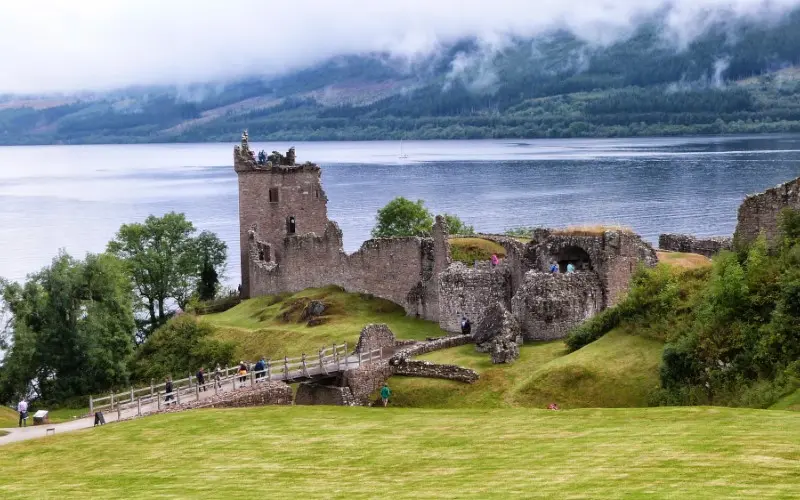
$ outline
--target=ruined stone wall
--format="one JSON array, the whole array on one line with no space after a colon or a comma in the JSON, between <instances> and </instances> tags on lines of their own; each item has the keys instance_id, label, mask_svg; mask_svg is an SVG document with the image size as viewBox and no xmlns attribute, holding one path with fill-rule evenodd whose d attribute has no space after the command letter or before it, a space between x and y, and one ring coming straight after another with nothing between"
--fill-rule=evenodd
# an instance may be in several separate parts
<instances>
[{"instance_id":1,"label":"ruined stone wall","mask_svg":"<svg viewBox=\"0 0 800 500\"><path fill-rule=\"evenodd\" d=\"M547 340L565 338L570 329L596 314L603 309L603 286L598 276L591 272L579 272L568 274L555 274L530 271L526 276L522 286L512 301L512 311L518 320L525 340Z\"/></svg>"},{"instance_id":2,"label":"ruined stone wall","mask_svg":"<svg viewBox=\"0 0 800 500\"><path fill-rule=\"evenodd\" d=\"M356 402L349 387L342 387L332 386L311 382L304 382L299 384L295 398L295 405L322 405L345 406L354 406Z\"/></svg>"},{"instance_id":3,"label":"ruined stone wall","mask_svg":"<svg viewBox=\"0 0 800 500\"><path fill-rule=\"evenodd\" d=\"M473 370L454 365L433 363L426 361L404 360L399 360L394 363L394 374L397 375L452 380L467 383L473 383L478 380L478 374Z\"/></svg>"},{"instance_id":4,"label":"ruined stone wall","mask_svg":"<svg viewBox=\"0 0 800 500\"><path fill-rule=\"evenodd\" d=\"M326 196L321 186L320 179L321 172L318 166L309 164L295 166L275 167L267 169L257 165L253 159L250 151L243 150L246 145L234 149L234 167L239 177L239 212L242 277L242 294L245 298L257 295L252 293L250 279L250 231L255 230L261 240L271 251L271 255L264 255L264 260L281 263L283 259L282 249L279 244L288 233L288 218L295 217L295 234L303 234L313 232L320 234L324 232L327 222ZM269 201L272 192L273 200Z\"/></svg>"},{"instance_id":5,"label":"ruined stone wall","mask_svg":"<svg viewBox=\"0 0 800 500\"><path fill-rule=\"evenodd\" d=\"M511 272L507 266L469 268L462 263L457 262L449 266L444 272L439 275L439 323L441 328L450 332L460 332L460 322L463 315L469 318L473 325L477 325L483 317L485 309L497 301L510 308L511 298Z\"/></svg>"},{"instance_id":6,"label":"ruined stone wall","mask_svg":"<svg viewBox=\"0 0 800 500\"><path fill-rule=\"evenodd\" d=\"M395 348L395 337L393 333L386 324L369 324L362 329L355 351L357 353L367 353L380 348L391 349Z\"/></svg>"},{"instance_id":7,"label":"ruined stone wall","mask_svg":"<svg viewBox=\"0 0 800 500\"><path fill-rule=\"evenodd\" d=\"M589 256L592 271L597 274L602 285L603 294L601 308L610 307L616 304L628 290L630 280L640 264L651 267L657 265L657 257L653 248L637 235L626 231L607 231L596 234L588 234L561 232L539 229L534 232L534 239L526 246L525 257L533 264L533 268L542 272L548 272L551 261L558 260L558 256L570 253L578 248Z\"/></svg>"},{"instance_id":8,"label":"ruined stone wall","mask_svg":"<svg viewBox=\"0 0 800 500\"><path fill-rule=\"evenodd\" d=\"M473 335L462 335L458 334L439 338L424 342L417 342L411 345L400 348L390 360L408 359L413 356L417 356L433 351L455 347L468 344L473 342Z\"/></svg>"},{"instance_id":9,"label":"ruined stone wall","mask_svg":"<svg viewBox=\"0 0 800 500\"><path fill-rule=\"evenodd\" d=\"M711 257L724 250L732 250L732 237L713 237L699 238L693 235L665 233L659 236L659 249L676 252L693 253Z\"/></svg>"},{"instance_id":10,"label":"ruined stone wall","mask_svg":"<svg viewBox=\"0 0 800 500\"><path fill-rule=\"evenodd\" d=\"M788 182L769 189L764 192L746 197L738 209L738 216L737 225L734 235L734 245L747 245L757 238L759 233L763 231L768 241L773 244L779 236L778 219L781 211L785 208L800 210L800 177Z\"/></svg>"},{"instance_id":11,"label":"ruined stone wall","mask_svg":"<svg viewBox=\"0 0 800 500\"><path fill-rule=\"evenodd\" d=\"M387 360L378 361L347 371L342 374L342 378L340 386L349 388L356 404L367 404L372 393L380 388L390 378L393 373L393 369Z\"/></svg>"},{"instance_id":12,"label":"ruined stone wall","mask_svg":"<svg viewBox=\"0 0 800 500\"><path fill-rule=\"evenodd\" d=\"M323 233L286 237L280 242L283 259L281 263L259 262L257 246L260 236L254 234L250 241L250 258L253 264L250 268L251 295L255 296L300 291L307 288L337 285L350 292L364 293L387 299L404 307L407 313L432 320L438 319L438 289L434 274L437 266L437 255L433 239L416 237L376 239L365 241L357 252L349 255L342 251L342 234L336 222L328 222Z\"/></svg>"}]
</instances>

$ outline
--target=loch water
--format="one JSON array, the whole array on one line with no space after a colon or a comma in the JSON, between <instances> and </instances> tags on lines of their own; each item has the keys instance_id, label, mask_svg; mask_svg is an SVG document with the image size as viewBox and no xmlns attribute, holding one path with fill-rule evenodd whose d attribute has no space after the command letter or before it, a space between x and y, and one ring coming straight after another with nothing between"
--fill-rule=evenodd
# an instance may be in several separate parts
<instances>
[{"instance_id":1,"label":"loch water","mask_svg":"<svg viewBox=\"0 0 800 500\"><path fill-rule=\"evenodd\" d=\"M295 145L299 161L313 161L323 166L323 187L327 194L329 217L341 225L346 251L355 251L369 235L377 209L398 195L424 200L433 213L454 213L480 231L499 232L514 226L559 226L598 223L621 224L632 228L653 244L661 232L683 232L701 235L730 235L735 228L737 208L743 197L800 176L800 135L678 138L452 141L403 141L404 160L397 142L250 143L254 150L283 151ZM239 282L238 199L237 179L232 167L232 143L188 144L0 147L0 276L18 281L47 264L61 248L80 258L87 252L101 252L121 224L172 211L184 212L198 228L214 231L228 243L230 260L225 281L234 286Z\"/></svg>"}]
</instances>

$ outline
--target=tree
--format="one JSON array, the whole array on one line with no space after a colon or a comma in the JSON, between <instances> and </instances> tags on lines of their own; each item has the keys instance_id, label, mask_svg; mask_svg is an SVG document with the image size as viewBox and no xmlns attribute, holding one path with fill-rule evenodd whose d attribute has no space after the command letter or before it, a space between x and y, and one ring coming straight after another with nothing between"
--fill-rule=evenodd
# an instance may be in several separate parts
<instances>
[{"instance_id":1,"label":"tree","mask_svg":"<svg viewBox=\"0 0 800 500\"><path fill-rule=\"evenodd\" d=\"M372 231L372 236L376 238L414 236L429 236L433 223L433 218L422 200L413 202L403 197L397 197L382 208L378 210L376 224Z\"/></svg>"},{"instance_id":2,"label":"tree","mask_svg":"<svg viewBox=\"0 0 800 500\"><path fill-rule=\"evenodd\" d=\"M234 346L231 342L222 342L213 338L214 328L206 322L201 322L188 313L173 318L153 333L137 351L134 368L136 378L142 380L159 379L169 375L192 373L203 366L210 369L218 363L225 365L233 362Z\"/></svg>"},{"instance_id":3,"label":"tree","mask_svg":"<svg viewBox=\"0 0 800 500\"><path fill-rule=\"evenodd\" d=\"M133 348L134 321L131 286L122 263L111 254L88 255L84 261L77 261L62 251L49 266L30 276L25 284L2 282L2 297L10 313L10 348L2 362L0 377L0 399L7 400L22 396L32 396L47 402L57 401L126 384L129 380L128 365Z\"/></svg>"},{"instance_id":4,"label":"tree","mask_svg":"<svg viewBox=\"0 0 800 500\"><path fill-rule=\"evenodd\" d=\"M467 235L473 235L475 231L473 226L465 224L458 216L444 213L444 217L447 223L450 234Z\"/></svg>"},{"instance_id":5,"label":"tree","mask_svg":"<svg viewBox=\"0 0 800 500\"><path fill-rule=\"evenodd\" d=\"M211 300L215 298L219 287L221 274L225 266L227 255L227 245L214 234L208 231L202 231L194 241L195 251L199 261L199 278L197 284L197 293L200 300Z\"/></svg>"},{"instance_id":6,"label":"tree","mask_svg":"<svg viewBox=\"0 0 800 500\"><path fill-rule=\"evenodd\" d=\"M144 222L122 225L114 239L108 243L108 251L118 256L125 262L139 300L139 309L145 312L146 318L140 322L137 340L143 342L148 334L164 324L174 313L170 306L176 304L183 309L192 294L199 288L197 283L202 282L203 294L215 292L220 275L224 269L227 246L212 233L204 232L197 237L192 236L195 231L194 225L181 214L170 212L161 217L150 216Z\"/></svg>"}]
</instances>

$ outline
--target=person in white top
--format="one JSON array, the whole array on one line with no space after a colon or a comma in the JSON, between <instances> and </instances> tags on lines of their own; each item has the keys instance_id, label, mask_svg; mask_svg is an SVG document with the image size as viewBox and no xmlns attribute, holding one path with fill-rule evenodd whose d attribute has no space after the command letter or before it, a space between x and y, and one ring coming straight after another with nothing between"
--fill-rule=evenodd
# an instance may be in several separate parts
<instances>
[{"instance_id":1,"label":"person in white top","mask_svg":"<svg viewBox=\"0 0 800 500\"><path fill-rule=\"evenodd\" d=\"M19 427L27 426L28 410L28 404L23 398L18 404L17 409L19 413Z\"/></svg>"}]
</instances>

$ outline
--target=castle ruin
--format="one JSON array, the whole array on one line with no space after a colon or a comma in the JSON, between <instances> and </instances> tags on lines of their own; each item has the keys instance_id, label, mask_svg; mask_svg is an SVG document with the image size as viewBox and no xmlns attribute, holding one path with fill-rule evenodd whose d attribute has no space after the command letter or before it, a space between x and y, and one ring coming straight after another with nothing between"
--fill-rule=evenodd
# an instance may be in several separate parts
<instances>
[{"instance_id":1,"label":"castle ruin","mask_svg":"<svg viewBox=\"0 0 800 500\"><path fill-rule=\"evenodd\" d=\"M472 267L451 262L447 225L442 217L437 217L430 237L377 238L366 241L357 252L348 254L343 251L341 229L327 218L327 198L322 187L320 166L310 163L297 164L293 147L286 155L259 153L258 158L250 148L246 132L240 145L234 146L234 168L238 175L239 191L242 298L300 291L307 288L337 285L347 291L369 294L396 302L410 315L438 322L445 331L459 332L461 316L466 316L477 326L489 306L500 303L515 316L526 340L563 338L572 327L618 301L627 289L631 276L640 264L651 266L657 262L654 250L637 235L625 230L603 230L587 233L543 229L535 231L530 242L525 243L505 236L477 235L496 242L506 249L506 257L496 268L481 262ZM561 272L549 273L551 262L557 262ZM572 264L577 272L565 274L567 264Z\"/></svg>"}]
</instances>

